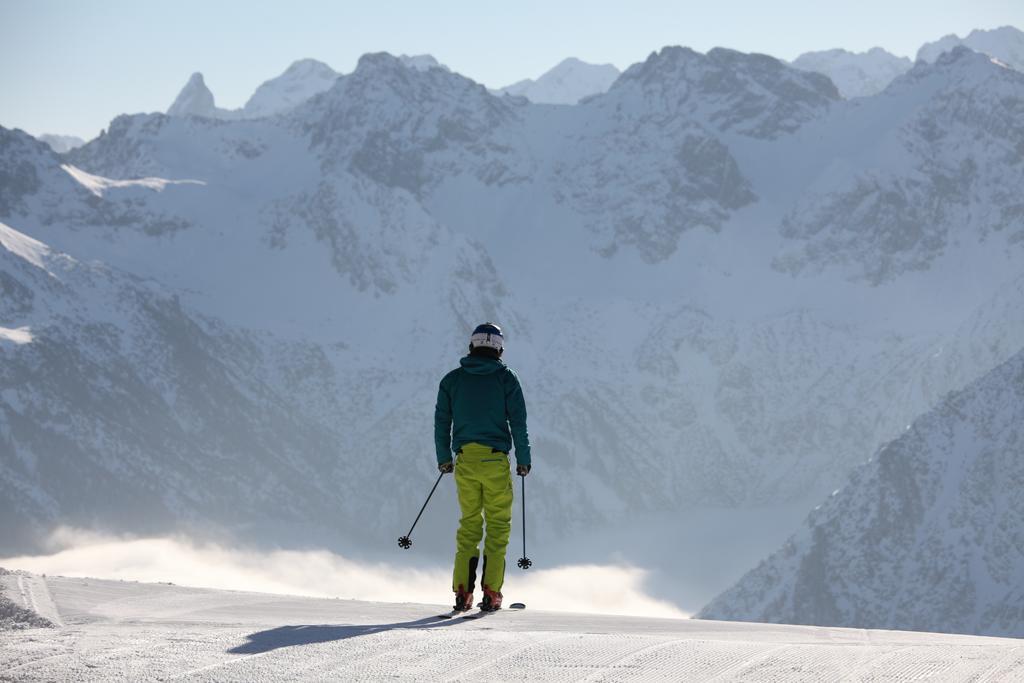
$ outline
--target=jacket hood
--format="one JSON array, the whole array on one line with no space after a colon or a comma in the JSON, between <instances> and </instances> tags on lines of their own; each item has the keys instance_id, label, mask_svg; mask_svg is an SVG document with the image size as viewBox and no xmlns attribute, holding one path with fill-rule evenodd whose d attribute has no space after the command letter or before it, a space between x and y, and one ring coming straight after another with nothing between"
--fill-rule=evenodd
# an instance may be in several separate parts
<instances>
[{"instance_id":1,"label":"jacket hood","mask_svg":"<svg viewBox=\"0 0 1024 683\"><path fill-rule=\"evenodd\" d=\"M493 373L506 367L503 362L499 360L480 356L465 356L460 361L461 367L471 374L484 375Z\"/></svg>"}]
</instances>

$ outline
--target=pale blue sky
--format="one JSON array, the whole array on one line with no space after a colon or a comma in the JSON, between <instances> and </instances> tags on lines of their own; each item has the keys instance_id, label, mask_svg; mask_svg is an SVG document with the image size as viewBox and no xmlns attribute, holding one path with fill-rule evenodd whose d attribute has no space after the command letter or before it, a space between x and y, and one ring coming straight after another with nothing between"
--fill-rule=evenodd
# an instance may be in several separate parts
<instances>
[{"instance_id":1,"label":"pale blue sky","mask_svg":"<svg viewBox=\"0 0 1024 683\"><path fill-rule=\"evenodd\" d=\"M374 51L411 54L430 53L455 70L493 88L540 74L568 55L624 68L666 45L686 45L703 52L717 45L790 59L805 51L841 47L859 52L877 45L912 58L920 44L947 34L1011 24L1024 29L1024 0L863 0L836 2L825 0L704 0L700 2L660 0L565 2L518 0L512 2L456 1L378 2L180 0L159 2L147 0L0 0L0 126L22 128L33 134L48 132L93 137L117 114L165 110L193 71L202 71L220 107L240 107L259 84L283 71L292 61L307 57L320 59L341 72L350 72L361 54Z\"/></svg>"}]
</instances>

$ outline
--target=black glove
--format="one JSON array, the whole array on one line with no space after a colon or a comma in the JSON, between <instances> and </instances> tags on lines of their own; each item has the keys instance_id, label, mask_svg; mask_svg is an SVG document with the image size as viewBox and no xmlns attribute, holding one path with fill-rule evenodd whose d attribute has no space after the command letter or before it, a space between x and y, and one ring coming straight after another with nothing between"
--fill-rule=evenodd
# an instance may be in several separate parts
<instances>
[{"instance_id":1,"label":"black glove","mask_svg":"<svg viewBox=\"0 0 1024 683\"><path fill-rule=\"evenodd\" d=\"M443 463L439 463L438 468L439 472L443 474L448 473L452 473L454 467L452 461L448 461Z\"/></svg>"},{"instance_id":2,"label":"black glove","mask_svg":"<svg viewBox=\"0 0 1024 683\"><path fill-rule=\"evenodd\" d=\"M525 465L519 464L521 465L517 465L516 470L517 475L524 477L529 474L531 467L530 463Z\"/></svg>"}]
</instances>

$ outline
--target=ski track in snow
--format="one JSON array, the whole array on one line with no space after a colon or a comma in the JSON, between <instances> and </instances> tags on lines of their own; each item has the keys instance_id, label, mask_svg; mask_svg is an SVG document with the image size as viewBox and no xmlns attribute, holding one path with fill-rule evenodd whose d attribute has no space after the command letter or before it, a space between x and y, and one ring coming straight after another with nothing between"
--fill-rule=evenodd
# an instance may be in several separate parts
<instances>
[{"instance_id":1,"label":"ski track in snow","mask_svg":"<svg viewBox=\"0 0 1024 683\"><path fill-rule=\"evenodd\" d=\"M19 576L15 587L23 603L62 618L62 628L0 632L0 680L179 680L204 681L325 680L520 681L851 681L1004 681L1024 678L1024 644L1020 640L937 634L742 623L596 616L538 611L503 612L479 621L436 619L437 606L319 599L89 579Z\"/></svg>"}]
</instances>

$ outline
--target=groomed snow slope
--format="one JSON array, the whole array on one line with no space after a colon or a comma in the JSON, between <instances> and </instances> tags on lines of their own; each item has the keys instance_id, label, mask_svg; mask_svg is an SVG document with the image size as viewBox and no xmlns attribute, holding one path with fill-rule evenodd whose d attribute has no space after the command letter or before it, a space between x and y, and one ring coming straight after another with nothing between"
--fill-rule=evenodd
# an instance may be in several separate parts
<instances>
[{"instance_id":1,"label":"groomed snow slope","mask_svg":"<svg viewBox=\"0 0 1024 683\"><path fill-rule=\"evenodd\" d=\"M1019 680L1024 674L1024 641L921 633L718 622L587 616L538 611L502 612L477 621L434 619L440 606L328 600L88 579L32 576L34 582L44 581L59 611L62 627L0 632L0 680L166 680L173 679L231 681L290 680L459 680L600 681L709 680L992 681Z\"/></svg>"}]
</instances>

